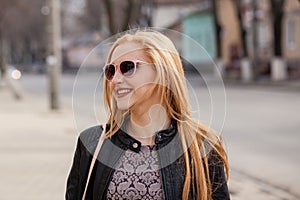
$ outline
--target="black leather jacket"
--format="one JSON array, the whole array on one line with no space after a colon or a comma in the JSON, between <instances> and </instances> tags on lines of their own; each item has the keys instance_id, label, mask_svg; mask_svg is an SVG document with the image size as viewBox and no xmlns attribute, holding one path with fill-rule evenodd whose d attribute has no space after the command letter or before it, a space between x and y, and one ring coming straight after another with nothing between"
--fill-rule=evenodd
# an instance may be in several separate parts
<instances>
[{"instance_id":1,"label":"black leather jacket","mask_svg":"<svg viewBox=\"0 0 300 200\"><path fill-rule=\"evenodd\" d=\"M156 142L161 169L160 168L164 198L165 200L178 200L182 198L182 193L185 176L185 162L183 156L183 152L177 132L176 124L173 123L169 129L160 131L156 133L155 144ZM113 166L115 165L125 150L129 149L138 153L142 144L120 129L111 139L106 139L104 141L92 172L86 195L86 199L91 200L98 200L105 199L107 189L111 180L114 170ZM65 196L66 200L81 200L82 198L89 169L93 153L97 145L98 139L102 132L102 126L96 126L83 131L78 139L77 145L70 173L67 182L66 194ZM226 181L225 178L224 168L222 164L214 164L217 157L212 156L209 158L210 168L210 178L213 188L213 200L225 200L230 199ZM196 199L192 197L192 192L190 192L189 199Z\"/></svg>"}]
</instances>

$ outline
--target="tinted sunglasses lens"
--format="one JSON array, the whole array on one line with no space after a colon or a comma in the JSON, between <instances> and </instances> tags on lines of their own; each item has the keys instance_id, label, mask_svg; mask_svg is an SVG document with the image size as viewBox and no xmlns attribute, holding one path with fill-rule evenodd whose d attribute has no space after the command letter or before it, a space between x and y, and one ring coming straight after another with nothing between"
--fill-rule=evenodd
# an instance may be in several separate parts
<instances>
[{"instance_id":1,"label":"tinted sunglasses lens","mask_svg":"<svg viewBox=\"0 0 300 200\"><path fill-rule=\"evenodd\" d=\"M132 61L122 61L124 62L120 63L120 69L121 73L125 76L129 76L133 74L135 70L135 63Z\"/></svg>"},{"instance_id":2,"label":"tinted sunglasses lens","mask_svg":"<svg viewBox=\"0 0 300 200\"><path fill-rule=\"evenodd\" d=\"M112 80L115 73L115 66L111 64L109 66L108 64L105 68L104 72L107 79L108 80L110 80L108 81Z\"/></svg>"}]
</instances>

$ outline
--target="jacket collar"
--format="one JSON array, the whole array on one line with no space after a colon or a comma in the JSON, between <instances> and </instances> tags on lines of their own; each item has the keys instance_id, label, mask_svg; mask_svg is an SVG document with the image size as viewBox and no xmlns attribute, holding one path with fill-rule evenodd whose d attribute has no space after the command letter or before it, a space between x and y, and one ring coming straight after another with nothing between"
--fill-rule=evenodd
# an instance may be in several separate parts
<instances>
[{"instance_id":1,"label":"jacket collar","mask_svg":"<svg viewBox=\"0 0 300 200\"><path fill-rule=\"evenodd\" d=\"M113 143L114 143L121 148L125 150L129 149L133 151L138 153L140 151L141 147L141 142L126 133L125 125L126 125L127 120L124 120L124 122L122 126L116 133L112 138ZM173 118L171 121L170 127L166 129L158 131L155 134L155 144L156 144L158 149L159 149L167 144L173 139L177 132L177 123Z\"/></svg>"}]
</instances>

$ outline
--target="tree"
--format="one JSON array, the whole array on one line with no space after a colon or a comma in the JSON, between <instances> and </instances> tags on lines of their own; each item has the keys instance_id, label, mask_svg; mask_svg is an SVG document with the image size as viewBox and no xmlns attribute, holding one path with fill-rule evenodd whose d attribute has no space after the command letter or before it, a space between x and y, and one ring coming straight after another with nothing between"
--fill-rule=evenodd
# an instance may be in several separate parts
<instances>
[{"instance_id":1,"label":"tree","mask_svg":"<svg viewBox=\"0 0 300 200\"><path fill-rule=\"evenodd\" d=\"M20 92L16 86L7 74L7 64L17 64L22 63L22 67L26 62L30 64L40 58L40 53L45 46L44 34L45 28L44 17L41 12L41 8L44 4L44 0L38 0L29 2L25 1L12 0L8 1L4 0L0 0L0 63L1 79L5 81L7 86L10 88L16 98L18 99L22 98Z\"/></svg>"},{"instance_id":2,"label":"tree","mask_svg":"<svg viewBox=\"0 0 300 200\"><path fill-rule=\"evenodd\" d=\"M282 56L282 25L284 13L284 10L285 0L270 0L271 9L272 17L273 32L274 50L274 55L280 57Z\"/></svg>"},{"instance_id":3,"label":"tree","mask_svg":"<svg viewBox=\"0 0 300 200\"><path fill-rule=\"evenodd\" d=\"M4 58L2 50L0 50L0 75L1 73L0 81L3 80L6 75L7 71L6 67L4 63ZM3 40L1 30L0 32L0 47L4 46L3 45Z\"/></svg>"},{"instance_id":4,"label":"tree","mask_svg":"<svg viewBox=\"0 0 300 200\"><path fill-rule=\"evenodd\" d=\"M242 58L240 61L241 77L243 81L250 81L253 79L254 71L254 67L250 65L250 61L248 57L248 53L247 36L247 31L243 22L244 22L243 15L242 14L243 8L243 4L242 6L243 1L241 0L233 0L233 1L235 8L236 15L239 27L239 33L241 41L242 53ZM254 36L256 33L256 27L254 27ZM255 3L255 0L252 2ZM254 25L255 26L256 26L255 22Z\"/></svg>"},{"instance_id":5,"label":"tree","mask_svg":"<svg viewBox=\"0 0 300 200\"><path fill-rule=\"evenodd\" d=\"M153 6L152 0L126 0L122 1L108 0L86 0L84 11L78 19L79 23L85 27L88 32L98 30L107 30L108 35L113 35L119 32L124 31L128 29L143 25L150 25L145 23L145 20L150 23L149 16L144 19L142 11L142 6ZM140 22L142 18L144 21ZM107 21L104 23L102 22Z\"/></svg>"},{"instance_id":6,"label":"tree","mask_svg":"<svg viewBox=\"0 0 300 200\"><path fill-rule=\"evenodd\" d=\"M235 4L235 9L238 22L239 26L239 32L241 40L242 51L243 51L242 55L244 58L248 57L248 50L246 36L247 38L247 32L244 25L243 21L242 10L242 0L233 0L234 6Z\"/></svg>"},{"instance_id":7,"label":"tree","mask_svg":"<svg viewBox=\"0 0 300 200\"><path fill-rule=\"evenodd\" d=\"M221 42L222 27L220 24L218 16L218 13L217 0L212 0L211 2L211 6L214 24L215 31L216 49L216 65L218 69L219 70L215 71L218 77L219 74L219 72L222 77L224 73L224 66L222 58L222 40Z\"/></svg>"},{"instance_id":8,"label":"tree","mask_svg":"<svg viewBox=\"0 0 300 200\"><path fill-rule=\"evenodd\" d=\"M216 44L217 53L216 57L218 58L222 58L222 43L221 39L222 27L219 22L218 15L218 9L216 4L216 0L212 0L212 9L214 21L215 28L215 32Z\"/></svg>"},{"instance_id":9,"label":"tree","mask_svg":"<svg viewBox=\"0 0 300 200\"><path fill-rule=\"evenodd\" d=\"M79 22L88 30L99 30L103 24L101 19L103 16L103 12L101 12L102 0L86 0L86 1L83 14L78 17Z\"/></svg>"},{"instance_id":10,"label":"tree","mask_svg":"<svg viewBox=\"0 0 300 200\"><path fill-rule=\"evenodd\" d=\"M47 3L50 11L48 16L47 27L48 25L47 33L48 37L47 50L47 64L48 70L49 90L49 96L50 108L53 110L60 110L60 86L62 57L61 44L61 23L60 0L48 0Z\"/></svg>"},{"instance_id":11,"label":"tree","mask_svg":"<svg viewBox=\"0 0 300 200\"><path fill-rule=\"evenodd\" d=\"M41 10L44 4L45 0L41 0L33 1L29 4L28 2L24 1L12 0L10 1L0 0L0 39L2 44L5 43L6 48L2 48L1 54L3 59L11 63L22 63L26 62L31 63L31 61L35 59L40 58L39 54L42 52L46 42L45 35L45 16L42 15Z\"/></svg>"},{"instance_id":12,"label":"tree","mask_svg":"<svg viewBox=\"0 0 300 200\"><path fill-rule=\"evenodd\" d=\"M283 51L282 48L282 25L283 21L284 11L285 0L270 0L271 11L272 15L273 35L273 39L274 57L272 60L271 72L271 76L272 80L276 81L279 80L283 80L287 78L287 68L285 63L282 58Z\"/></svg>"},{"instance_id":13,"label":"tree","mask_svg":"<svg viewBox=\"0 0 300 200\"><path fill-rule=\"evenodd\" d=\"M8 17L9 13L12 8L12 5L16 3L14 0L9 2L4 0L1 0L0 3L0 48L1 46L0 53L0 70L1 76L0 78L3 79L5 78L7 70L6 67L6 61L5 56L6 52L4 52L5 48L3 48L5 41L5 35L6 37L5 30L7 25Z\"/></svg>"},{"instance_id":14,"label":"tree","mask_svg":"<svg viewBox=\"0 0 300 200\"><path fill-rule=\"evenodd\" d=\"M105 0L104 2L107 13L107 17L108 21L110 34L113 35L119 32L121 32L127 30L128 28L132 28L138 25L139 25L139 18L141 15L141 9L142 1L140 0L129 0L120 2L119 1L117 6L116 2L112 0Z\"/></svg>"}]
</instances>

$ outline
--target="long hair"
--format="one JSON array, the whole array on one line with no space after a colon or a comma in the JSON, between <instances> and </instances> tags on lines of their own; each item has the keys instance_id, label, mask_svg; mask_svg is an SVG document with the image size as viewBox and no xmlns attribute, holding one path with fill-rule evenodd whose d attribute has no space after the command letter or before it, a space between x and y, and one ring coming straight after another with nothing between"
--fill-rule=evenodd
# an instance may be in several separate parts
<instances>
[{"instance_id":1,"label":"long hair","mask_svg":"<svg viewBox=\"0 0 300 200\"><path fill-rule=\"evenodd\" d=\"M184 151L184 155L186 172L183 190L182 199L188 199L189 192L192 191L195 198L199 200L212 200L212 183L210 183L207 144L211 147L210 150L214 150L225 166L227 178L228 176L228 165L227 156L222 144L221 137L215 132L191 117L191 112L188 100L187 89L182 62L178 52L170 39L164 35L156 31L150 30L139 30L133 33L128 33L119 38L112 46L107 58L107 63L111 63L111 56L115 49L120 45L127 42L134 42L140 44L151 59L157 72L157 82L158 86L157 91L161 98L161 104L166 107L166 111L169 117L177 121L177 126L179 137L180 137L183 149L189 151ZM104 102L109 114L108 124L110 122L110 129L106 135L110 137L117 132L123 122L126 111L118 110L116 101L112 96L112 90L108 81L104 78Z\"/></svg>"}]
</instances>

